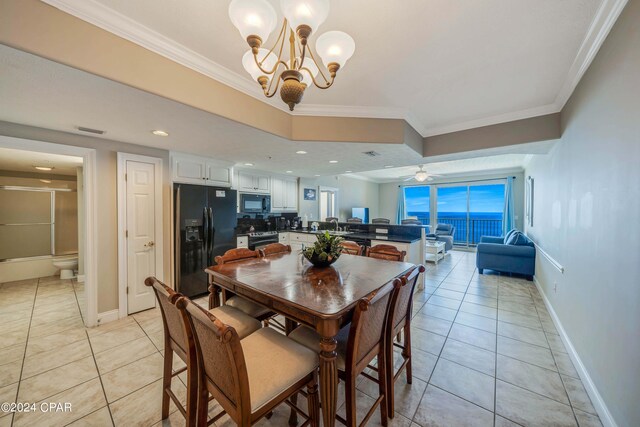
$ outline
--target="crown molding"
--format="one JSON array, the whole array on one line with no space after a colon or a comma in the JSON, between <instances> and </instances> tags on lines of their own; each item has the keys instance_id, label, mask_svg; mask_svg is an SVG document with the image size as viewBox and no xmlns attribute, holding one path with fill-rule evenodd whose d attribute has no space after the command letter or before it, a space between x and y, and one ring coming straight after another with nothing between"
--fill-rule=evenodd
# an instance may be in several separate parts
<instances>
[{"instance_id":1,"label":"crown molding","mask_svg":"<svg viewBox=\"0 0 640 427\"><path fill-rule=\"evenodd\" d=\"M173 40L104 5L96 0L40 0L43 2L73 16L160 55L211 78L283 111L289 111L286 106L265 97L258 85L254 83L249 79L217 63Z\"/></svg>"},{"instance_id":2,"label":"crown molding","mask_svg":"<svg viewBox=\"0 0 640 427\"><path fill-rule=\"evenodd\" d=\"M560 90L554 103L557 107L559 112L561 111L592 62L609 33L628 1L629 0L604 0L599 9L592 23Z\"/></svg>"},{"instance_id":3,"label":"crown molding","mask_svg":"<svg viewBox=\"0 0 640 427\"><path fill-rule=\"evenodd\" d=\"M408 109L391 107L304 104L298 106L292 115L309 116L379 118L394 119L403 119L423 137L427 137L554 113L561 111L568 99L593 60L628 0L603 0L560 90L553 103L528 109L485 117L438 127L429 128ZM269 105L291 114L283 103L265 97L259 87L248 78L231 70L171 39L94 0L41 0L41 1L89 23L220 82Z\"/></svg>"}]
</instances>

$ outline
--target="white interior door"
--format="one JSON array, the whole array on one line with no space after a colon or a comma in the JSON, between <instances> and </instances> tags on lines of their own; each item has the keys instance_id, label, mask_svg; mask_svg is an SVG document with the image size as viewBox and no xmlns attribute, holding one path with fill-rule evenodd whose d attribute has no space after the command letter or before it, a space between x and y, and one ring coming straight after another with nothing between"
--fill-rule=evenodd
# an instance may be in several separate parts
<instances>
[{"instance_id":1,"label":"white interior door","mask_svg":"<svg viewBox=\"0 0 640 427\"><path fill-rule=\"evenodd\" d=\"M127 160L126 165L126 190L127 280L127 305L129 314L155 307L155 296L152 290L143 283L148 276L156 276L157 267L156 262L156 218L155 205L156 186L162 183L155 183L155 165L150 163Z\"/></svg>"}]
</instances>

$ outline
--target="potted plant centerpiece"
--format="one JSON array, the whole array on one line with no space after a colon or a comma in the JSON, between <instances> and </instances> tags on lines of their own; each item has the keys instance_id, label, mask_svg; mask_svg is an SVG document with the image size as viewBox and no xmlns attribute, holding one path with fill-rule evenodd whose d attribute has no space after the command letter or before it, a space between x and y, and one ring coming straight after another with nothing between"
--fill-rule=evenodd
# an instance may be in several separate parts
<instances>
[{"instance_id":1,"label":"potted plant centerpiece","mask_svg":"<svg viewBox=\"0 0 640 427\"><path fill-rule=\"evenodd\" d=\"M342 246L343 238L339 236L332 236L326 230L325 232L317 235L317 240L314 245L303 249L302 252L304 257L308 260L316 267L327 267L337 260L341 254L343 248Z\"/></svg>"}]
</instances>

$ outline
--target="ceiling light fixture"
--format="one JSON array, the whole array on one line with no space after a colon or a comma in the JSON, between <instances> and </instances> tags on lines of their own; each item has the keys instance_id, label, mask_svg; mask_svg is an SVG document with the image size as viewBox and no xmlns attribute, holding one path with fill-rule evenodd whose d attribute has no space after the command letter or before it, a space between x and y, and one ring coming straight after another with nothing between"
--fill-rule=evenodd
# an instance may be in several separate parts
<instances>
[{"instance_id":1,"label":"ceiling light fixture","mask_svg":"<svg viewBox=\"0 0 640 427\"><path fill-rule=\"evenodd\" d=\"M42 171L50 171L54 169L54 167L36 166L33 167L36 169Z\"/></svg>"},{"instance_id":2,"label":"ceiling light fixture","mask_svg":"<svg viewBox=\"0 0 640 427\"><path fill-rule=\"evenodd\" d=\"M338 163L338 161L336 160L330 160L329 163L334 164Z\"/></svg>"},{"instance_id":3,"label":"ceiling light fixture","mask_svg":"<svg viewBox=\"0 0 640 427\"><path fill-rule=\"evenodd\" d=\"M329 0L280 0L281 9L285 18L274 44L269 50L261 47L275 28L277 23L277 13L267 0L233 0L229 6L229 17L251 49L245 53L242 59L243 66L253 79L259 83L266 97L271 98L280 88L280 95L291 111L302 99L305 89L312 84L321 89L328 89L334 82L338 70L344 66L355 50L355 43L352 37L341 31L328 31L317 38L315 49L327 69L323 68L316 59L311 49L306 48L309 38L327 18L330 9ZM288 37L288 52L285 46ZM315 79L319 73L321 78ZM325 74L328 70L329 79Z\"/></svg>"},{"instance_id":4,"label":"ceiling light fixture","mask_svg":"<svg viewBox=\"0 0 640 427\"><path fill-rule=\"evenodd\" d=\"M289 170L285 172L287 173L288 174L289 174L293 172Z\"/></svg>"},{"instance_id":5,"label":"ceiling light fixture","mask_svg":"<svg viewBox=\"0 0 640 427\"><path fill-rule=\"evenodd\" d=\"M299 150L301 151L296 151L296 154L302 154L300 155L307 154L307 152L305 151Z\"/></svg>"},{"instance_id":6,"label":"ceiling light fixture","mask_svg":"<svg viewBox=\"0 0 640 427\"><path fill-rule=\"evenodd\" d=\"M383 167L387 168L391 168L394 166L392 165L387 165Z\"/></svg>"},{"instance_id":7,"label":"ceiling light fixture","mask_svg":"<svg viewBox=\"0 0 640 427\"><path fill-rule=\"evenodd\" d=\"M244 163L245 166L254 166L254 164L252 163Z\"/></svg>"},{"instance_id":8,"label":"ceiling light fixture","mask_svg":"<svg viewBox=\"0 0 640 427\"><path fill-rule=\"evenodd\" d=\"M317 174L313 175L316 177L320 177L322 175Z\"/></svg>"},{"instance_id":9,"label":"ceiling light fixture","mask_svg":"<svg viewBox=\"0 0 640 427\"><path fill-rule=\"evenodd\" d=\"M169 136L169 133L165 131L161 130L153 130L152 133L153 134L157 136L162 136L164 137Z\"/></svg>"},{"instance_id":10,"label":"ceiling light fixture","mask_svg":"<svg viewBox=\"0 0 640 427\"><path fill-rule=\"evenodd\" d=\"M346 173L352 173L352 171L351 170L347 170L347 171L344 172Z\"/></svg>"}]
</instances>

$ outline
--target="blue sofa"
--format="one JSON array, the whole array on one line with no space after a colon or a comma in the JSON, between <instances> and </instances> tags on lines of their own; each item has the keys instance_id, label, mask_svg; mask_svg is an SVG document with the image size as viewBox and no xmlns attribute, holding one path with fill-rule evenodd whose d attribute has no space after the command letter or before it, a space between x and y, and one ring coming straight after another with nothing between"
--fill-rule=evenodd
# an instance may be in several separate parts
<instances>
[{"instance_id":1,"label":"blue sofa","mask_svg":"<svg viewBox=\"0 0 640 427\"><path fill-rule=\"evenodd\" d=\"M532 280L535 270L535 261L536 251L533 242L522 233L516 230L512 230L504 237L496 237L482 236L477 247L476 265L480 274L483 274L483 269L489 269L501 272L521 274Z\"/></svg>"}]
</instances>

